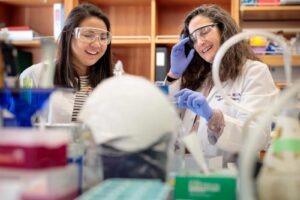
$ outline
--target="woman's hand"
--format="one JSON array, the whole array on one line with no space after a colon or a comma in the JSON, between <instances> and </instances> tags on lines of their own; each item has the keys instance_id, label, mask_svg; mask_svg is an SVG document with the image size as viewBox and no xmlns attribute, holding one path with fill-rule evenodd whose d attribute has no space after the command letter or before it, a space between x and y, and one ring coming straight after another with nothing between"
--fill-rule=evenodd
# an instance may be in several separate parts
<instances>
[{"instance_id":1,"label":"woman's hand","mask_svg":"<svg viewBox=\"0 0 300 200\"><path fill-rule=\"evenodd\" d=\"M185 38L179 42L174 46L173 47L171 51L171 66L170 70L175 77L173 78L179 78L184 72L191 61L194 55L195 50L193 48L189 53L187 57L186 58L185 51L185 45L189 40L189 38L187 37Z\"/></svg>"},{"instance_id":2,"label":"woman's hand","mask_svg":"<svg viewBox=\"0 0 300 200\"><path fill-rule=\"evenodd\" d=\"M175 98L177 98L178 99L176 105L180 107L184 107L189 109L196 113L196 114L205 118L207 122L208 121L209 121L212 116L213 112L212 108L209 106L205 96L202 95L202 93L193 91L189 89L186 88L179 91L179 92L175 94Z\"/></svg>"}]
</instances>

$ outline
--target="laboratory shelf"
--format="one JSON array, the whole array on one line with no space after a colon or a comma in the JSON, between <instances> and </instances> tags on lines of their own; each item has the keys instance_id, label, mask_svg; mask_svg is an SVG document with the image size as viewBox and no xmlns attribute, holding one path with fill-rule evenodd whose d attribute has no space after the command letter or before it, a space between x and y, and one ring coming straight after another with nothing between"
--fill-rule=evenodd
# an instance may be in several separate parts
<instances>
[{"instance_id":1,"label":"laboratory shelf","mask_svg":"<svg viewBox=\"0 0 300 200\"><path fill-rule=\"evenodd\" d=\"M179 40L179 36L177 35L178 36L170 37L160 37L158 36L155 41L156 44L172 44L172 45L176 44Z\"/></svg>"},{"instance_id":2,"label":"laboratory shelf","mask_svg":"<svg viewBox=\"0 0 300 200\"><path fill-rule=\"evenodd\" d=\"M121 44L128 45L144 45L151 44L151 37L149 36L113 36L112 41L112 45L123 45Z\"/></svg>"},{"instance_id":3,"label":"laboratory shelf","mask_svg":"<svg viewBox=\"0 0 300 200\"><path fill-rule=\"evenodd\" d=\"M291 21L292 20L300 20L300 14L299 16L300 10L300 5L294 5L292 6L242 6L240 7L241 15L244 21L251 20L264 20L262 21L269 20L287 20Z\"/></svg>"},{"instance_id":4,"label":"laboratory shelf","mask_svg":"<svg viewBox=\"0 0 300 200\"><path fill-rule=\"evenodd\" d=\"M40 47L41 43L40 44L40 40L32 40L28 41L12 41L12 43L14 46L21 47L29 47L27 48L36 47Z\"/></svg>"},{"instance_id":5,"label":"laboratory shelf","mask_svg":"<svg viewBox=\"0 0 300 200\"><path fill-rule=\"evenodd\" d=\"M274 67L282 67L284 65L283 56L281 55L258 55L258 56L262 61L263 62L268 65ZM295 67L300 67L300 55L296 55L292 56L292 66Z\"/></svg>"}]
</instances>

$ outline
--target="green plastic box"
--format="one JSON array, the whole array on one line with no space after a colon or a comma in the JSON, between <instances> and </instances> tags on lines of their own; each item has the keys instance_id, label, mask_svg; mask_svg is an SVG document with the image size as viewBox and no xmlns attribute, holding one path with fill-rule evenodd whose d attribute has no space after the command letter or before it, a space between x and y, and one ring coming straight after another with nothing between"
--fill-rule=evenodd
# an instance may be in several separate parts
<instances>
[{"instance_id":1,"label":"green plastic box","mask_svg":"<svg viewBox=\"0 0 300 200\"><path fill-rule=\"evenodd\" d=\"M175 183L174 200L192 200L196 199L207 200L236 200L236 177L220 176L176 176Z\"/></svg>"}]
</instances>

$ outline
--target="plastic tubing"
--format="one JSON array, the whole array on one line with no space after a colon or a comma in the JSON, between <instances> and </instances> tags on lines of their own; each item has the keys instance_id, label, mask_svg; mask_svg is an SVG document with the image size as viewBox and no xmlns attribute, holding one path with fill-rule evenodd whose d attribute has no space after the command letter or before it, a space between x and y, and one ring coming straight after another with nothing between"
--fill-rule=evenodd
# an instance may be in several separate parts
<instances>
[{"instance_id":1,"label":"plastic tubing","mask_svg":"<svg viewBox=\"0 0 300 200\"><path fill-rule=\"evenodd\" d=\"M290 88L286 90L281 93L276 101L270 105L268 110L263 114L260 122L250 135L249 133L247 139L242 147L240 164L241 170L241 185L240 198L238 199L254 200L255 198L254 186L253 182L252 173L254 169L254 164L256 156L256 151L255 147L261 136L260 134L263 130L266 123L268 123L277 112L287 104L290 99L298 95L300 88L300 80L297 80Z\"/></svg>"},{"instance_id":2,"label":"plastic tubing","mask_svg":"<svg viewBox=\"0 0 300 200\"><path fill-rule=\"evenodd\" d=\"M285 91L279 96L278 101L274 102L264 114L263 112L261 124L260 122L256 127L251 134L247 134L248 138L246 139L241 151L240 165L241 171L241 190L239 194L239 199L254 200L255 198L254 186L253 182L252 173L254 169L254 164L256 156L256 144L259 140L261 136L261 132L263 131L265 124L269 123L277 111L286 104L287 101L299 92L300 88L300 80L294 84L294 86ZM291 74L291 55L290 50L288 46L285 41L284 41L274 34L266 32L258 31L251 31L247 32L243 32L235 35L225 42L223 44L218 51L215 57L212 68L212 72L214 83L217 88L226 101L233 105L239 109L249 114L254 114L247 121L245 125L249 124L254 118L262 112L262 110L256 111L250 109L242 106L228 97L223 90L219 76L219 67L222 59L226 52L229 48L242 40L247 39L252 36L263 36L271 39L278 43L282 47L283 51L284 61L284 67L287 83L290 87L292 81ZM247 132L246 126L242 129Z\"/></svg>"},{"instance_id":3,"label":"plastic tubing","mask_svg":"<svg viewBox=\"0 0 300 200\"><path fill-rule=\"evenodd\" d=\"M237 108L245 112L250 114L254 111L250 109L245 107L234 101L223 91L221 83L219 76L219 69L221 61L227 50L232 46L239 42L252 36L263 36L271 39L278 43L283 49L284 61L284 66L287 83L289 86L291 83L291 55L290 50L286 42L276 35L271 33L260 31L248 31L250 32L245 32L239 33L233 36L222 44L222 45L218 51L214 59L212 67L212 72L213 80L215 85L227 102L228 102L233 105Z\"/></svg>"}]
</instances>

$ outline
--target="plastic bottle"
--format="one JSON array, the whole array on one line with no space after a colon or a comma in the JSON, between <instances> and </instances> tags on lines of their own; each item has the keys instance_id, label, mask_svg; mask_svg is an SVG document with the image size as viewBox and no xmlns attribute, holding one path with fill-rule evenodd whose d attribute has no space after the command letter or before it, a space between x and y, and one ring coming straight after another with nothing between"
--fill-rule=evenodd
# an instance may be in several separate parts
<instances>
[{"instance_id":1,"label":"plastic bottle","mask_svg":"<svg viewBox=\"0 0 300 200\"><path fill-rule=\"evenodd\" d=\"M297 107L297 102L294 98L294 102L290 103L278 119L277 121L278 127L278 137L274 139L267 155L264 161L263 167L258 177L257 185L258 197L261 200L279 200L283 199L288 200L299 199L299 193L298 189L300 184L300 161L299 157L300 153L299 147L300 143L300 134L299 111Z\"/></svg>"},{"instance_id":2,"label":"plastic bottle","mask_svg":"<svg viewBox=\"0 0 300 200\"><path fill-rule=\"evenodd\" d=\"M115 65L114 67L113 74L116 76L120 76L124 74L124 71L122 62L119 60L118 60Z\"/></svg>"}]
</instances>

